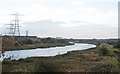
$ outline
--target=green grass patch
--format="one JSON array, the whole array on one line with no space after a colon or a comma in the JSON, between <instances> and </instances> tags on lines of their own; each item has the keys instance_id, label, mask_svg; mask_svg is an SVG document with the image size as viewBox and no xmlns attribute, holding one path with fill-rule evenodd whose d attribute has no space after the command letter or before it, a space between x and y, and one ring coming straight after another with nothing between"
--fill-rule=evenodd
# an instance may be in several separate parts
<instances>
[{"instance_id":1,"label":"green grass patch","mask_svg":"<svg viewBox=\"0 0 120 74\"><path fill-rule=\"evenodd\" d=\"M116 51L120 52L120 50L117 48L112 48L112 51Z\"/></svg>"},{"instance_id":2,"label":"green grass patch","mask_svg":"<svg viewBox=\"0 0 120 74\"><path fill-rule=\"evenodd\" d=\"M111 48L112 51L116 51L120 52L120 49L112 47L114 46L112 45L107 46L110 48Z\"/></svg>"},{"instance_id":3,"label":"green grass patch","mask_svg":"<svg viewBox=\"0 0 120 74\"><path fill-rule=\"evenodd\" d=\"M119 63L117 59L114 57L110 57L109 55L107 58L110 63L115 65L118 66L118 62Z\"/></svg>"},{"instance_id":4,"label":"green grass patch","mask_svg":"<svg viewBox=\"0 0 120 74\"><path fill-rule=\"evenodd\" d=\"M112 57L108 56L107 58L110 63L111 64L115 65L119 72L120 72L120 62L114 57Z\"/></svg>"}]
</instances>

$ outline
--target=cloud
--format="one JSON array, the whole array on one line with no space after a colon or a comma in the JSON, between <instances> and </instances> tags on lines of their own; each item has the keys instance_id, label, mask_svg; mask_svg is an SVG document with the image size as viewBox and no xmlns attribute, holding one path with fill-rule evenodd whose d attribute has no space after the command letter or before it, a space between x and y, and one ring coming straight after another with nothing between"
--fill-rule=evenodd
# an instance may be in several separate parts
<instances>
[{"instance_id":1,"label":"cloud","mask_svg":"<svg viewBox=\"0 0 120 74\"><path fill-rule=\"evenodd\" d=\"M99 37L115 37L117 32L116 28L118 23L117 22L118 11L117 10L117 4L118 0L103 0L105 1L99 0L35 0L37 1L31 0L4 0L0 2L0 18L1 22L0 23L9 23L10 18L11 19L13 19L15 18L8 15L17 11L18 12L21 14L25 14L19 18L22 20L20 24L22 25L21 29L24 34L25 30L29 30L31 35L36 34L34 35L45 36L55 36L74 37L78 38L83 37L88 37L93 38L94 36ZM4 28L2 27L0 27L0 28ZM108 35L106 34L109 33Z\"/></svg>"},{"instance_id":2,"label":"cloud","mask_svg":"<svg viewBox=\"0 0 120 74\"><path fill-rule=\"evenodd\" d=\"M87 25L88 24L84 25L75 26L67 27L69 26L65 27L60 25L64 22L60 23L56 22L54 22L51 20L42 20L44 21L30 22L24 23L28 26L25 27L29 30L30 35L38 35L40 37L44 37L51 36L49 37L54 37L58 36L56 37L72 38L96 38L94 37L99 38L105 38L103 37L108 38L113 38L117 37L118 31L117 27L113 26L97 25L95 27L95 23L94 26L89 26L89 24Z\"/></svg>"},{"instance_id":3,"label":"cloud","mask_svg":"<svg viewBox=\"0 0 120 74\"><path fill-rule=\"evenodd\" d=\"M117 21L117 11L115 11L104 13L104 10L103 12L99 12L99 9L98 9L94 7L88 7L87 4L87 0L86 2L79 0L81 1L76 0L72 1L74 0L68 1L69 0L62 1L58 1L58 0L54 2L53 0L51 0L51 1L34 4L34 3L30 6L21 8L19 11L20 12L21 12L26 15L25 16L23 19L23 20L28 21L44 20L51 19L56 22L62 22L71 23L69 22L77 20L81 21L85 21L95 24L118 24L116 23ZM73 4L75 3L77 2L80 4L78 5Z\"/></svg>"}]
</instances>

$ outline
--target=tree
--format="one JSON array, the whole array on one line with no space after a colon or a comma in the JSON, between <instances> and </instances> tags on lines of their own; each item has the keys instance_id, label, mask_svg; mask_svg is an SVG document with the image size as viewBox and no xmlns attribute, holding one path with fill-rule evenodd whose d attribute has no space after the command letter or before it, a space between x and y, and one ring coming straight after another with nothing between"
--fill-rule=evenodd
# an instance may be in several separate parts
<instances>
[{"instance_id":1,"label":"tree","mask_svg":"<svg viewBox=\"0 0 120 74\"><path fill-rule=\"evenodd\" d=\"M22 42L25 44L33 44L33 41L30 39L27 40Z\"/></svg>"},{"instance_id":2,"label":"tree","mask_svg":"<svg viewBox=\"0 0 120 74\"><path fill-rule=\"evenodd\" d=\"M109 54L108 48L107 48L106 44L101 44L100 47L101 53L105 56Z\"/></svg>"},{"instance_id":3,"label":"tree","mask_svg":"<svg viewBox=\"0 0 120 74\"><path fill-rule=\"evenodd\" d=\"M16 42L15 45L16 46L20 45Z\"/></svg>"},{"instance_id":4,"label":"tree","mask_svg":"<svg viewBox=\"0 0 120 74\"><path fill-rule=\"evenodd\" d=\"M114 45L114 48L120 48L120 42L118 42L118 43Z\"/></svg>"}]
</instances>

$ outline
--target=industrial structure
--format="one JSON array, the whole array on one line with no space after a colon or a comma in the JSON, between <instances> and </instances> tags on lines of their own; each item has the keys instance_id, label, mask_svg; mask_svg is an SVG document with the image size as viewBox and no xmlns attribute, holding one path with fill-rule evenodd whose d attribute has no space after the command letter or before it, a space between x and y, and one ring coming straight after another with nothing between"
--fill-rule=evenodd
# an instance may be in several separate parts
<instances>
[{"instance_id":1,"label":"industrial structure","mask_svg":"<svg viewBox=\"0 0 120 74\"><path fill-rule=\"evenodd\" d=\"M10 27L6 29L9 29L9 35L12 36L20 36L20 29L19 20L19 16L22 16L20 14L17 13L13 14L9 14L15 16L14 20L12 20L13 22L7 25L10 25Z\"/></svg>"},{"instance_id":2,"label":"industrial structure","mask_svg":"<svg viewBox=\"0 0 120 74\"><path fill-rule=\"evenodd\" d=\"M21 36L20 33L20 27L19 20L19 16L23 16L17 13L15 14L9 14L15 16L14 20L12 20L13 22L9 24L6 25L9 25L9 28L6 29L9 29L9 34L7 35L13 37L13 39L20 42L28 40L32 40L34 42L38 41L37 40L37 36L28 36L28 30L26 30L26 36ZM9 39L8 38L8 40L9 40Z\"/></svg>"}]
</instances>

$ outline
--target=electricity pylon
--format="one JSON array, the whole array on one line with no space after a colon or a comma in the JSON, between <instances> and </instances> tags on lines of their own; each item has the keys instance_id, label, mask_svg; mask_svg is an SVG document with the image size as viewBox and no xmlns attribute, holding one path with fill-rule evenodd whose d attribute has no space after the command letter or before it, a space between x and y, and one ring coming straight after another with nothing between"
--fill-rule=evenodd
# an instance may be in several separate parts
<instances>
[{"instance_id":1,"label":"electricity pylon","mask_svg":"<svg viewBox=\"0 0 120 74\"><path fill-rule=\"evenodd\" d=\"M21 15L17 13L15 14L11 14L9 15L14 15L15 17L14 21L13 19L14 23L13 25L15 26L12 26L11 30L12 28L13 31L13 36L20 36L20 29L19 20L19 16L21 16Z\"/></svg>"}]
</instances>

